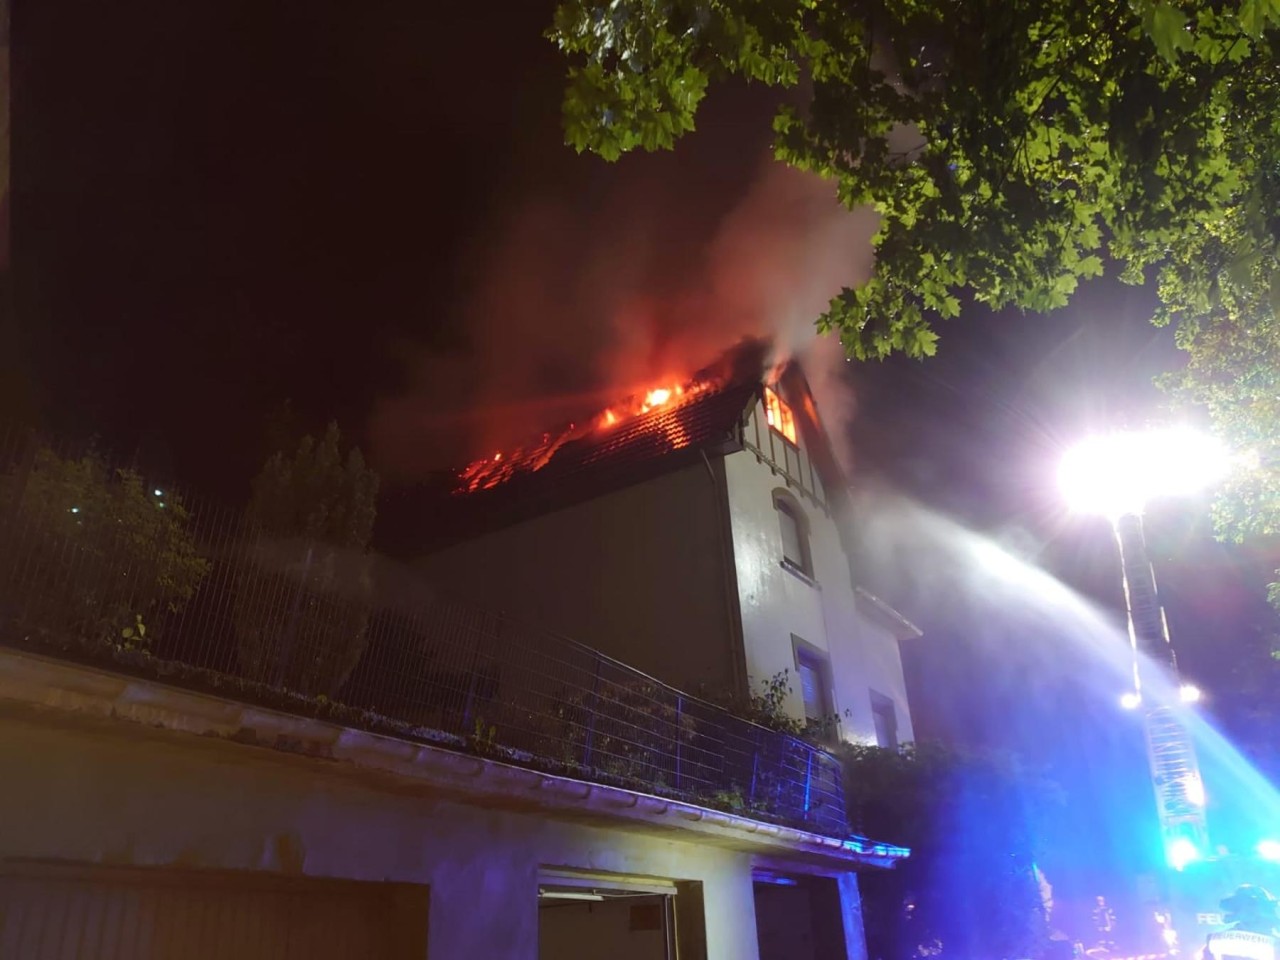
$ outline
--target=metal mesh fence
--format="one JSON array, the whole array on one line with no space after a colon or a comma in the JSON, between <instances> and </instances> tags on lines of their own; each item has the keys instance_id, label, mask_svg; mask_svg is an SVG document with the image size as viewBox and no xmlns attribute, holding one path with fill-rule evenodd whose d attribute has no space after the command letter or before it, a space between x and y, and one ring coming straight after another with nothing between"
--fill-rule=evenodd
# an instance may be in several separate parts
<instances>
[{"instance_id":1,"label":"metal mesh fence","mask_svg":"<svg viewBox=\"0 0 1280 960\"><path fill-rule=\"evenodd\" d=\"M551 772L688 800L836 836L847 834L840 765L833 756L801 740L741 719L722 708L681 692L579 643L437 595L411 573L373 555L344 551L322 543L263 537L240 514L149 482L141 472L94 451L13 434L0 436L0 644L88 662L273 707L473 752Z\"/></svg>"}]
</instances>

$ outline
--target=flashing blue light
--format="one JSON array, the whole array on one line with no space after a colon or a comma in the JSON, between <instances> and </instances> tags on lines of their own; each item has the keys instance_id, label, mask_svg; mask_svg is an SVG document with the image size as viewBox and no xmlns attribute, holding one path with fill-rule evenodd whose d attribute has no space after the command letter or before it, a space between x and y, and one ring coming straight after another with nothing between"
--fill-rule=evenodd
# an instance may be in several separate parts
<instances>
[{"instance_id":1,"label":"flashing blue light","mask_svg":"<svg viewBox=\"0 0 1280 960\"><path fill-rule=\"evenodd\" d=\"M1280 840L1266 839L1261 841L1257 844L1256 851L1260 858L1273 862L1280 862Z\"/></svg>"},{"instance_id":2,"label":"flashing blue light","mask_svg":"<svg viewBox=\"0 0 1280 960\"><path fill-rule=\"evenodd\" d=\"M1187 837L1179 837L1166 846L1166 855L1169 865L1178 871L1183 870L1190 863L1200 859L1201 854L1195 843Z\"/></svg>"}]
</instances>

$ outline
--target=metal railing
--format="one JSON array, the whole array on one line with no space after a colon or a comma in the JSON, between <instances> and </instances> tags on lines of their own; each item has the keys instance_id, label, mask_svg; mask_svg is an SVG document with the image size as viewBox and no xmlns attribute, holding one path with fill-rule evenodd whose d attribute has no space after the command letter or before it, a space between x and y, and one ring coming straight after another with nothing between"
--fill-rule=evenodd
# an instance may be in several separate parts
<instances>
[{"instance_id":1,"label":"metal railing","mask_svg":"<svg viewBox=\"0 0 1280 960\"><path fill-rule=\"evenodd\" d=\"M240 514L153 484L141 472L83 448L67 449L25 435L0 439L0 643L393 735L465 750L558 774L684 799L835 836L848 835L839 761L802 740L747 721L718 706L683 693L580 643L436 595L412 573L376 556L319 543L263 538Z\"/></svg>"}]
</instances>

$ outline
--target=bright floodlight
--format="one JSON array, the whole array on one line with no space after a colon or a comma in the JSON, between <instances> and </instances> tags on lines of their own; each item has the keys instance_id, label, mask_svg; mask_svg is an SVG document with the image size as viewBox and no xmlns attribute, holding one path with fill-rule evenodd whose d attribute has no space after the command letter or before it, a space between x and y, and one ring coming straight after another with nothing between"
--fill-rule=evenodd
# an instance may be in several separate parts
<instances>
[{"instance_id":1,"label":"bright floodlight","mask_svg":"<svg viewBox=\"0 0 1280 960\"><path fill-rule=\"evenodd\" d=\"M1072 508L1081 512L1100 514L1113 518L1142 511L1148 501L1159 497L1185 495L1202 489L1223 476L1230 462L1226 448L1214 438L1188 427L1172 427L1142 432L1120 432L1096 436L1082 442L1063 457L1059 472L1059 482Z\"/></svg>"},{"instance_id":2,"label":"bright floodlight","mask_svg":"<svg viewBox=\"0 0 1280 960\"><path fill-rule=\"evenodd\" d=\"M1123 708L1129 710L1133 710L1140 706L1141 702L1141 695L1135 692L1130 691L1123 694L1120 698L1120 703Z\"/></svg>"},{"instance_id":3,"label":"bright floodlight","mask_svg":"<svg viewBox=\"0 0 1280 960\"><path fill-rule=\"evenodd\" d=\"M1167 860L1174 869L1180 871L1190 863L1199 859L1200 853L1194 842L1186 837L1179 837L1169 844L1166 850Z\"/></svg>"},{"instance_id":4,"label":"bright floodlight","mask_svg":"<svg viewBox=\"0 0 1280 960\"><path fill-rule=\"evenodd\" d=\"M1183 787L1187 801L1195 806L1204 807L1207 801L1207 797L1203 781L1197 773L1183 779Z\"/></svg>"},{"instance_id":5,"label":"bright floodlight","mask_svg":"<svg viewBox=\"0 0 1280 960\"><path fill-rule=\"evenodd\" d=\"M1257 854L1263 859L1275 862L1280 862L1280 840L1268 839L1259 842L1256 848Z\"/></svg>"},{"instance_id":6,"label":"bright floodlight","mask_svg":"<svg viewBox=\"0 0 1280 960\"><path fill-rule=\"evenodd\" d=\"M1179 690L1179 695L1182 702L1187 703L1198 703L1202 698L1202 693L1200 689L1194 685L1188 683L1181 686Z\"/></svg>"}]
</instances>

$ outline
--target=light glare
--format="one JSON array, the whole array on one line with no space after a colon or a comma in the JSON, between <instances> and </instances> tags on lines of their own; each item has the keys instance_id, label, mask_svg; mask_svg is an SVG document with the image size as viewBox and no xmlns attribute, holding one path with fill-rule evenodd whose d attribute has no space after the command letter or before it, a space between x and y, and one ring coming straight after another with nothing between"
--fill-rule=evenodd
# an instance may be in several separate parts
<instances>
[{"instance_id":1,"label":"light glare","mask_svg":"<svg viewBox=\"0 0 1280 960\"><path fill-rule=\"evenodd\" d=\"M1203 780L1197 775L1191 775L1184 779L1183 785L1186 798L1189 803L1199 807L1205 807L1207 799Z\"/></svg>"},{"instance_id":2,"label":"light glare","mask_svg":"<svg viewBox=\"0 0 1280 960\"><path fill-rule=\"evenodd\" d=\"M1257 853L1262 859L1274 862L1280 862L1280 840L1267 839L1258 843L1256 849Z\"/></svg>"},{"instance_id":3,"label":"light glare","mask_svg":"<svg viewBox=\"0 0 1280 960\"><path fill-rule=\"evenodd\" d=\"M1200 689L1192 684L1183 684L1180 688L1179 693L1180 699L1185 703L1198 703L1202 698L1202 693Z\"/></svg>"},{"instance_id":4,"label":"light glare","mask_svg":"<svg viewBox=\"0 0 1280 960\"><path fill-rule=\"evenodd\" d=\"M1158 497L1187 495L1207 486L1223 476L1231 462L1226 449L1217 439L1188 427L1172 427L1142 432L1118 432L1089 438L1067 452L1060 465L1059 484L1070 506L1076 511L1103 515L1113 518L1142 511L1147 502Z\"/></svg>"},{"instance_id":5,"label":"light glare","mask_svg":"<svg viewBox=\"0 0 1280 960\"><path fill-rule=\"evenodd\" d=\"M1141 695L1135 692L1131 691L1123 694L1120 698L1120 704L1124 709L1131 710L1136 709L1141 703Z\"/></svg>"},{"instance_id":6,"label":"light glare","mask_svg":"<svg viewBox=\"0 0 1280 960\"><path fill-rule=\"evenodd\" d=\"M1174 869L1180 871L1193 861L1199 859L1200 855L1199 851L1194 843L1186 837L1179 837L1169 844L1167 851L1167 858L1170 865Z\"/></svg>"}]
</instances>

